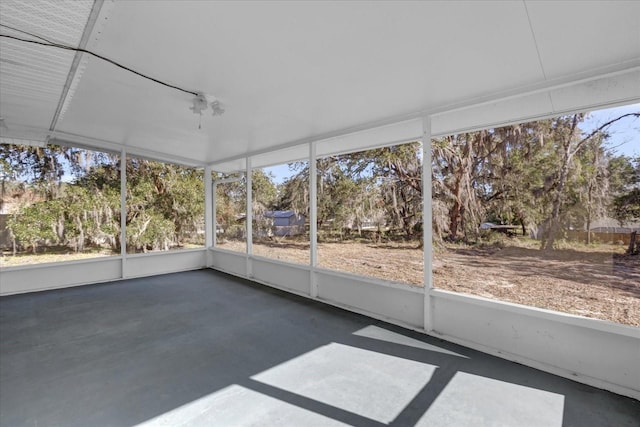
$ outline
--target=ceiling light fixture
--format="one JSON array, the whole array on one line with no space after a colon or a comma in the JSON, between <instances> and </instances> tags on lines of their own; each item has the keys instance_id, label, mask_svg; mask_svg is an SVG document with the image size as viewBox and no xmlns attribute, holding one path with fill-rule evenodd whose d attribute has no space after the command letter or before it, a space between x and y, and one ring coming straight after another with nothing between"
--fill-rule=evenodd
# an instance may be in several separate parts
<instances>
[{"instance_id":1,"label":"ceiling light fixture","mask_svg":"<svg viewBox=\"0 0 640 427\"><path fill-rule=\"evenodd\" d=\"M201 93L200 93L194 97L192 101L193 103L192 107L190 107L194 114L202 114L202 111L206 110L208 107L208 103L205 95Z\"/></svg>"},{"instance_id":2,"label":"ceiling light fixture","mask_svg":"<svg viewBox=\"0 0 640 427\"><path fill-rule=\"evenodd\" d=\"M208 108L209 104L207 97L204 93L198 92L192 101L192 105L190 108L194 114L199 114L199 124L198 129L201 129L202 112ZM214 100L210 103L212 110L212 116L221 116L225 111L221 102L213 97Z\"/></svg>"},{"instance_id":3,"label":"ceiling light fixture","mask_svg":"<svg viewBox=\"0 0 640 427\"><path fill-rule=\"evenodd\" d=\"M192 100L193 105L190 108L194 114L200 114L208 108L209 104L207 97L204 93L198 93ZM212 111L212 116L221 116L225 111L221 102L215 98L210 104Z\"/></svg>"},{"instance_id":4,"label":"ceiling light fixture","mask_svg":"<svg viewBox=\"0 0 640 427\"><path fill-rule=\"evenodd\" d=\"M215 101L211 102L212 113L214 117L216 116L220 116L224 114L225 110L219 100L213 100Z\"/></svg>"}]
</instances>

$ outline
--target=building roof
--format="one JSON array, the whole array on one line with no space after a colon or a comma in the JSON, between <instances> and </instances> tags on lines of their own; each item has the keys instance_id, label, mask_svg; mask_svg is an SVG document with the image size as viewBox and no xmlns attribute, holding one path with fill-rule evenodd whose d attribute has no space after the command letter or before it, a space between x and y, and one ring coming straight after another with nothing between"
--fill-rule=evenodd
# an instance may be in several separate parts
<instances>
[{"instance_id":1,"label":"building roof","mask_svg":"<svg viewBox=\"0 0 640 427\"><path fill-rule=\"evenodd\" d=\"M604 232L629 233L633 231L640 231L640 222L634 221L628 221L621 224L619 221L613 218L606 217L594 221L591 225L591 232ZM624 231L616 231L618 230L626 230Z\"/></svg>"},{"instance_id":2,"label":"building roof","mask_svg":"<svg viewBox=\"0 0 640 427\"><path fill-rule=\"evenodd\" d=\"M277 211L266 211L264 215L265 217L280 218L288 218L297 215L295 211L291 210L285 210L283 211L279 210Z\"/></svg>"},{"instance_id":3,"label":"building roof","mask_svg":"<svg viewBox=\"0 0 640 427\"><path fill-rule=\"evenodd\" d=\"M640 227L597 227L591 229L591 232L606 233L612 233L629 234L635 231L640 233Z\"/></svg>"}]
</instances>

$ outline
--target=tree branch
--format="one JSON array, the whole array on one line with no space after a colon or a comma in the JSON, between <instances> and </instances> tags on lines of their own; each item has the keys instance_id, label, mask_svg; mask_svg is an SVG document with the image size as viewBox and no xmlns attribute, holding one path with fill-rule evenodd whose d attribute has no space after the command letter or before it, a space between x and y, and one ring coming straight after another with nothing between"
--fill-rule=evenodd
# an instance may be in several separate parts
<instances>
[{"instance_id":1,"label":"tree branch","mask_svg":"<svg viewBox=\"0 0 640 427\"><path fill-rule=\"evenodd\" d=\"M581 147L581 146L595 135L611 125L616 122L622 119L627 117L631 117L640 118L640 113L628 113L608 121L592 131L592 132L580 140L576 145L575 149L572 151L574 155Z\"/></svg>"}]
</instances>

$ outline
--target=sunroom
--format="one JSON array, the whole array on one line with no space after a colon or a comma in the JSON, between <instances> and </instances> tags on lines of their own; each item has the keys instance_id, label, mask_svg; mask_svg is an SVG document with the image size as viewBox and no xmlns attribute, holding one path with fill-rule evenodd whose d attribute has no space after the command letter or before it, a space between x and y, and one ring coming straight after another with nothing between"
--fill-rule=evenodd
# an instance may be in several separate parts
<instances>
[{"instance_id":1,"label":"sunroom","mask_svg":"<svg viewBox=\"0 0 640 427\"><path fill-rule=\"evenodd\" d=\"M1 1L0 6L0 165L2 169L0 298L0 425L493 425L632 424L640 419L640 294L640 229L640 2L625 1L285 2L149 1ZM596 231L611 226L629 231L612 237Z\"/></svg>"}]
</instances>

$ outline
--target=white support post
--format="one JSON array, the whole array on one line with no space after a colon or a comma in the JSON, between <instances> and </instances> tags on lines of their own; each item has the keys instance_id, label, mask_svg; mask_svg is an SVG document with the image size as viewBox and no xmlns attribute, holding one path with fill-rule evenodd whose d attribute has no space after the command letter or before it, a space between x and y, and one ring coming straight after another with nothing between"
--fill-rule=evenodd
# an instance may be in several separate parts
<instances>
[{"instance_id":1,"label":"white support post","mask_svg":"<svg viewBox=\"0 0 640 427\"><path fill-rule=\"evenodd\" d=\"M127 181L126 168L126 149L122 147L120 155L120 204L120 211L121 219L120 224L121 228L120 233L121 255L121 277L126 279L126 260L127 256L126 237L126 191L127 187L126 185Z\"/></svg>"},{"instance_id":2,"label":"white support post","mask_svg":"<svg viewBox=\"0 0 640 427\"><path fill-rule=\"evenodd\" d=\"M247 157L246 160L246 201L246 249L247 257L246 272L248 277L252 277L252 271L251 256L253 252L252 243L252 222L253 218L252 205L252 178L251 157Z\"/></svg>"},{"instance_id":3,"label":"white support post","mask_svg":"<svg viewBox=\"0 0 640 427\"><path fill-rule=\"evenodd\" d=\"M431 117L426 115L423 119L422 154L422 184L423 206L423 228L424 286L424 329L426 333L430 333L433 329L433 319L431 293L433 286L433 277L432 273L433 259L433 255L432 202L432 184L431 173L432 161L431 138Z\"/></svg>"},{"instance_id":4,"label":"white support post","mask_svg":"<svg viewBox=\"0 0 640 427\"><path fill-rule=\"evenodd\" d=\"M215 245L216 231L215 204L214 189L215 191L215 184L212 179L212 167L209 165L204 168L204 174L203 178L204 182L204 193L205 215L204 219L205 225L205 247L207 250L206 263L206 267L210 267L209 258L209 251L207 249Z\"/></svg>"},{"instance_id":5,"label":"white support post","mask_svg":"<svg viewBox=\"0 0 640 427\"><path fill-rule=\"evenodd\" d=\"M310 244L310 296L317 299L318 293L316 272L317 262L317 173L316 150L316 142L312 141L309 145L309 218L310 228L309 232Z\"/></svg>"}]
</instances>

